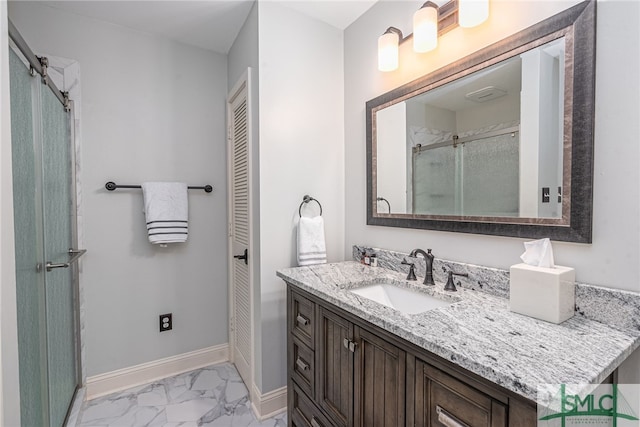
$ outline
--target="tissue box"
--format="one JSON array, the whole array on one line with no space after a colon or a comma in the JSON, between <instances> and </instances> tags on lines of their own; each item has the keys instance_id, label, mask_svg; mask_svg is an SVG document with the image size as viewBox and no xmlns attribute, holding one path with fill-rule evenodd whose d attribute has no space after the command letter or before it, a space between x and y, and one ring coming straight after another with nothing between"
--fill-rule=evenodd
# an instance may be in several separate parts
<instances>
[{"instance_id":1,"label":"tissue box","mask_svg":"<svg viewBox=\"0 0 640 427\"><path fill-rule=\"evenodd\" d=\"M558 266L551 268L537 267L522 263L511 266L510 271L510 307L511 311L554 323L560 323L572 317L575 309L575 272L573 268Z\"/></svg>"}]
</instances>

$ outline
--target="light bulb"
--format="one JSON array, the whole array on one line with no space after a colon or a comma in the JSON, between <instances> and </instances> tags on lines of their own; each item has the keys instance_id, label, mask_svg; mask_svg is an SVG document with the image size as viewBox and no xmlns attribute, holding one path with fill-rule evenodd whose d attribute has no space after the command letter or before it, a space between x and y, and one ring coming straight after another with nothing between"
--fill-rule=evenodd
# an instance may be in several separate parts
<instances>
[{"instance_id":1,"label":"light bulb","mask_svg":"<svg viewBox=\"0 0 640 427\"><path fill-rule=\"evenodd\" d=\"M459 13L458 17L460 26L467 28L473 27L479 25L488 19L489 13L489 0L459 0Z\"/></svg>"},{"instance_id":2,"label":"light bulb","mask_svg":"<svg viewBox=\"0 0 640 427\"><path fill-rule=\"evenodd\" d=\"M392 71L398 68L399 47L398 49L400 37L395 31L388 30L378 38L378 66L379 70L385 72Z\"/></svg>"},{"instance_id":3,"label":"light bulb","mask_svg":"<svg viewBox=\"0 0 640 427\"><path fill-rule=\"evenodd\" d=\"M432 50L437 47L438 25L438 11L437 6L435 3L428 1L419 10L414 13L413 20L413 47L415 52L424 53Z\"/></svg>"}]
</instances>

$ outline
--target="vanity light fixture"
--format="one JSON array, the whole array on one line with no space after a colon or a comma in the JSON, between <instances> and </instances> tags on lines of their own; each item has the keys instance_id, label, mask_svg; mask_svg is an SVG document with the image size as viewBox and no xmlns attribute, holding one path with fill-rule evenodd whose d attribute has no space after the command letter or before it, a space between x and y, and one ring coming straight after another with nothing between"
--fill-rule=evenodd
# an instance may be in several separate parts
<instances>
[{"instance_id":1,"label":"vanity light fixture","mask_svg":"<svg viewBox=\"0 0 640 427\"><path fill-rule=\"evenodd\" d=\"M432 1L426 1L413 17L413 33L404 38L400 29L391 26L378 38L378 69L384 72L393 71L398 68L399 58L399 45L409 38L413 37L413 48L415 52L422 53L430 51L436 48L438 43L437 38L458 26L467 27L479 25L487 19L489 11L489 0L451 0L440 7ZM465 26L462 22L464 12Z\"/></svg>"},{"instance_id":2,"label":"vanity light fixture","mask_svg":"<svg viewBox=\"0 0 640 427\"><path fill-rule=\"evenodd\" d=\"M422 53L430 51L437 47L438 27L438 5L430 1L426 1L419 10L414 13L413 18L413 48L415 52Z\"/></svg>"},{"instance_id":3,"label":"vanity light fixture","mask_svg":"<svg viewBox=\"0 0 640 427\"><path fill-rule=\"evenodd\" d=\"M378 42L378 67L380 71L392 71L398 68L399 56L399 44L403 39L402 32L398 29L394 27L389 27L384 34L379 37Z\"/></svg>"},{"instance_id":4,"label":"vanity light fixture","mask_svg":"<svg viewBox=\"0 0 640 427\"><path fill-rule=\"evenodd\" d=\"M489 0L459 0L459 14L458 18L460 27L469 28L479 25L488 19L489 15Z\"/></svg>"}]
</instances>

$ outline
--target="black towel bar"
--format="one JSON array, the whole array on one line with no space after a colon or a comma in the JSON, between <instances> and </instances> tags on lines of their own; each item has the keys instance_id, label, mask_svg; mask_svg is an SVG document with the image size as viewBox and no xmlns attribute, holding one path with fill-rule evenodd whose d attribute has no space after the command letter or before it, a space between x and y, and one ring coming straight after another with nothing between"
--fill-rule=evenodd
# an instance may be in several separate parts
<instances>
[{"instance_id":1,"label":"black towel bar","mask_svg":"<svg viewBox=\"0 0 640 427\"><path fill-rule=\"evenodd\" d=\"M304 204L308 203L311 201L315 201L318 205L320 209L320 216L322 216L322 206L318 200L308 195L303 196L303 200L299 207L299 216L302 217L301 212L301 210Z\"/></svg>"},{"instance_id":2,"label":"black towel bar","mask_svg":"<svg viewBox=\"0 0 640 427\"><path fill-rule=\"evenodd\" d=\"M119 188L142 188L141 185L119 185L111 181L110 181L105 184L105 188L109 191L113 191ZM213 191L213 187L210 185L207 185L203 186L188 186L188 189L194 189L203 190L208 193L210 193Z\"/></svg>"}]
</instances>

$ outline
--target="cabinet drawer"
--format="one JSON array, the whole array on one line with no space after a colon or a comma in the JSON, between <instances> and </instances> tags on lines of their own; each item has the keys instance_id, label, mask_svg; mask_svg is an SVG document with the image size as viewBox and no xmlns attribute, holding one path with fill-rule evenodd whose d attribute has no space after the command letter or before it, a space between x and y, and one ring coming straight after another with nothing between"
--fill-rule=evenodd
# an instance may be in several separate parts
<instances>
[{"instance_id":1,"label":"cabinet drawer","mask_svg":"<svg viewBox=\"0 0 640 427\"><path fill-rule=\"evenodd\" d=\"M292 394L289 400L291 420L292 426L303 427L334 427L322 414L319 408L294 384L291 390Z\"/></svg>"},{"instance_id":2,"label":"cabinet drawer","mask_svg":"<svg viewBox=\"0 0 640 427\"><path fill-rule=\"evenodd\" d=\"M505 427L507 424L506 407L488 396L438 369L423 362L417 362L416 367L416 388L415 392L416 404L416 426L422 426L426 427L448 425L457 425L473 427Z\"/></svg>"},{"instance_id":3,"label":"cabinet drawer","mask_svg":"<svg viewBox=\"0 0 640 427\"><path fill-rule=\"evenodd\" d=\"M313 351L294 336L293 341L293 351L291 359L289 362L291 365L289 368L293 378L296 382L309 396L314 397L314 380L315 376L314 353Z\"/></svg>"},{"instance_id":4,"label":"cabinet drawer","mask_svg":"<svg viewBox=\"0 0 640 427\"><path fill-rule=\"evenodd\" d=\"M315 304L307 299L294 292L290 292L289 324L289 328L292 334L299 339L311 349L314 350L314 320Z\"/></svg>"}]
</instances>

